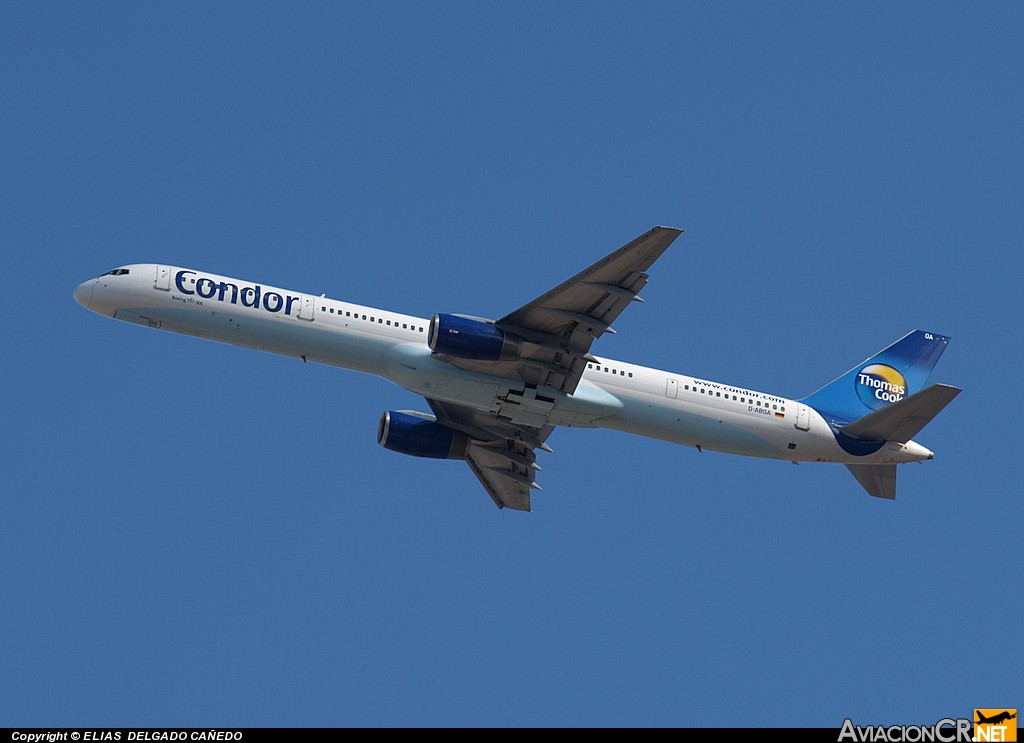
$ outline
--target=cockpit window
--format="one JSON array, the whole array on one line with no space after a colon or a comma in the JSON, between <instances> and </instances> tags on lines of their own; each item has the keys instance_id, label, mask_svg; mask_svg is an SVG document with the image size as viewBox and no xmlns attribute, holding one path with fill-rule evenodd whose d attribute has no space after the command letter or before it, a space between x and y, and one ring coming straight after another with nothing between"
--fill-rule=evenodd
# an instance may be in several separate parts
<instances>
[{"instance_id":1,"label":"cockpit window","mask_svg":"<svg viewBox=\"0 0 1024 743\"><path fill-rule=\"evenodd\" d=\"M118 268L120 269L115 269L107 272L102 275L110 275L114 276L129 275L129 269L125 268Z\"/></svg>"}]
</instances>

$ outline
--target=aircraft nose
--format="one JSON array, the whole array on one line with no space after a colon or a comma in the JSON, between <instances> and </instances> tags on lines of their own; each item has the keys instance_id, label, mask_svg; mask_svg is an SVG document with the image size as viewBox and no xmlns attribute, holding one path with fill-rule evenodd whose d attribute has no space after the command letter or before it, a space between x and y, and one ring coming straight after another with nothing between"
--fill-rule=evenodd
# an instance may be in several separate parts
<instances>
[{"instance_id":1,"label":"aircraft nose","mask_svg":"<svg viewBox=\"0 0 1024 743\"><path fill-rule=\"evenodd\" d=\"M88 309L89 308L93 289L95 282L94 280L89 280L78 285L73 292L74 299L80 304Z\"/></svg>"}]
</instances>

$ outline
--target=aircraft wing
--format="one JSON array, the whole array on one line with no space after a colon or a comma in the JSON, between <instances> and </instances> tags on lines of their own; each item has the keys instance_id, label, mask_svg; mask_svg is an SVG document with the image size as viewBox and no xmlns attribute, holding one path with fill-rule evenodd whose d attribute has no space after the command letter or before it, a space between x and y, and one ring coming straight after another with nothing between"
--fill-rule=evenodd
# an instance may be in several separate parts
<instances>
[{"instance_id":1,"label":"aircraft wing","mask_svg":"<svg viewBox=\"0 0 1024 743\"><path fill-rule=\"evenodd\" d=\"M450 358L448 362L459 367L522 380L530 386L547 386L572 395L580 381L594 340L606 333L615 333L611 325L632 301L641 301L637 295L648 282L647 270L683 231L675 228L655 227L535 300L496 321L495 325L502 330L518 335L525 340L522 357L516 361L493 362Z\"/></svg>"},{"instance_id":2,"label":"aircraft wing","mask_svg":"<svg viewBox=\"0 0 1024 743\"><path fill-rule=\"evenodd\" d=\"M648 282L647 270L683 231L666 227L655 227L541 296L493 323L500 329L523 338L522 353L517 359L505 361L476 360L442 356L450 365L523 381L534 388L548 386L572 395L586 367L593 342L604 334L616 332L610 326L632 301L641 301L637 295ZM531 510L531 491L540 489L535 481L537 448L551 450L544 442L555 426L547 425L542 415L537 417L538 426L525 425L495 414L428 398L428 402L438 422L470 436L467 463L498 507L527 511Z\"/></svg>"},{"instance_id":3,"label":"aircraft wing","mask_svg":"<svg viewBox=\"0 0 1024 743\"><path fill-rule=\"evenodd\" d=\"M466 407L427 398L428 402L438 421L451 428L467 433L471 438L467 460L468 465L498 507L524 511L531 511L531 490L541 490L535 481L536 465L535 447L549 450L544 441L554 428L548 425L542 429L519 426L498 420L495 416Z\"/></svg>"}]
</instances>

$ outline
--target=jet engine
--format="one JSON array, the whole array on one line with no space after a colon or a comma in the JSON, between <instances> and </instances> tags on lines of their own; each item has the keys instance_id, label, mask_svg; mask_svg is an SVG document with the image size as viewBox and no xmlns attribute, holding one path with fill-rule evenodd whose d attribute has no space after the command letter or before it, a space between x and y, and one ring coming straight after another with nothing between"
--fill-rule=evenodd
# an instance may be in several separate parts
<instances>
[{"instance_id":1,"label":"jet engine","mask_svg":"<svg viewBox=\"0 0 1024 743\"><path fill-rule=\"evenodd\" d=\"M517 335L503 331L490 322L460 315L444 314L433 314L428 329L428 345L434 353L452 356L459 358L489 361L506 361L520 358L522 339Z\"/></svg>"},{"instance_id":2,"label":"jet engine","mask_svg":"<svg viewBox=\"0 0 1024 743\"><path fill-rule=\"evenodd\" d=\"M382 414L378 426L378 443L387 449L409 455L429 458L450 459L465 459L468 453L469 437L464 433L457 431L437 422L434 416L414 411L387 411Z\"/></svg>"}]
</instances>

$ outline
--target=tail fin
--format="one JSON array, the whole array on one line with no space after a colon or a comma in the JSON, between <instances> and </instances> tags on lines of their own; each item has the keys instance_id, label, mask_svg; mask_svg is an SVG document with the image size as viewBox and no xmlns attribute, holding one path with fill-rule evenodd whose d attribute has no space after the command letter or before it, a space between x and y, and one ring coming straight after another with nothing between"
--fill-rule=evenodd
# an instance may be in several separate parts
<instances>
[{"instance_id":1,"label":"tail fin","mask_svg":"<svg viewBox=\"0 0 1024 743\"><path fill-rule=\"evenodd\" d=\"M929 376L951 339L946 336L915 330L850 370L832 382L800 401L818 411L826 420L840 424L850 423L922 390Z\"/></svg>"}]
</instances>

